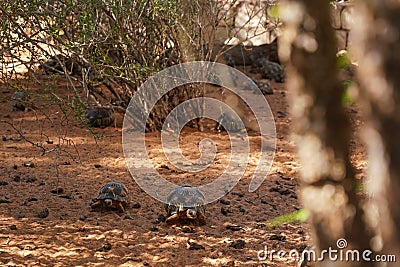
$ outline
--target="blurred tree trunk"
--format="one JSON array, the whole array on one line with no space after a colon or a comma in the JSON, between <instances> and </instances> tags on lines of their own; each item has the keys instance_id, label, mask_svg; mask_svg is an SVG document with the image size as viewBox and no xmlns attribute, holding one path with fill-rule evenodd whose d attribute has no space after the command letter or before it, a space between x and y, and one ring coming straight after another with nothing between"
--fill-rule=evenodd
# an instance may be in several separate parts
<instances>
[{"instance_id":1,"label":"blurred tree trunk","mask_svg":"<svg viewBox=\"0 0 400 267\"><path fill-rule=\"evenodd\" d=\"M288 87L292 94L292 105L293 127L295 140L298 146L298 153L302 165L301 174L301 196L305 207L311 211L311 221L315 243L319 249L337 249L337 240L344 237L348 243L345 249L364 249L369 248L369 237L364 220L364 216L356 190L356 181L354 177L354 171L349 159L349 143L351 136L351 126L342 104L343 87L339 81L336 60L336 42L330 19L329 1L297 0L283 2L280 14L286 26L283 36L280 41L279 51L281 59L288 63ZM338 261L329 261L327 255L324 262L318 266L362 266L366 263Z\"/></svg>"},{"instance_id":2,"label":"blurred tree trunk","mask_svg":"<svg viewBox=\"0 0 400 267\"><path fill-rule=\"evenodd\" d=\"M377 238L373 248L381 254L395 254L398 262L400 258L400 145L400 53L400 5L400 1L384 0L376 1L370 0L368 1L360 1L360 14L359 19L356 23L355 50L360 61L358 74L361 84L361 98L365 107L367 120L367 128L364 135L369 149L369 170L371 194L373 198L371 208L376 208L375 217L371 224L381 236ZM399 266L398 263L391 263L386 266Z\"/></svg>"}]
</instances>

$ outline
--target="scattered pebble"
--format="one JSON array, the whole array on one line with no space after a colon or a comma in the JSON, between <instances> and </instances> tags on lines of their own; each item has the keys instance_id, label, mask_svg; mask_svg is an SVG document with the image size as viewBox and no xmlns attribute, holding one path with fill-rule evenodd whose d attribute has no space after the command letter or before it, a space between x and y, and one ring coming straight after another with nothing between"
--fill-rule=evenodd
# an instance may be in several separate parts
<instances>
[{"instance_id":1,"label":"scattered pebble","mask_svg":"<svg viewBox=\"0 0 400 267\"><path fill-rule=\"evenodd\" d=\"M16 137L10 137L9 140L14 141L21 141L22 139L22 138L18 136Z\"/></svg>"},{"instance_id":2,"label":"scattered pebble","mask_svg":"<svg viewBox=\"0 0 400 267\"><path fill-rule=\"evenodd\" d=\"M227 213L233 213L230 209L226 209L222 207L221 208L221 213L226 216L229 214Z\"/></svg>"},{"instance_id":3,"label":"scattered pebble","mask_svg":"<svg viewBox=\"0 0 400 267\"><path fill-rule=\"evenodd\" d=\"M34 177L29 177L25 179L25 182L30 183L36 182L38 180Z\"/></svg>"},{"instance_id":4,"label":"scattered pebble","mask_svg":"<svg viewBox=\"0 0 400 267\"><path fill-rule=\"evenodd\" d=\"M33 216L40 218L44 218L48 217L49 213L49 211L46 207L44 210L38 212Z\"/></svg>"},{"instance_id":5,"label":"scattered pebble","mask_svg":"<svg viewBox=\"0 0 400 267\"><path fill-rule=\"evenodd\" d=\"M60 194L64 192L64 189L60 187L58 188L52 189L50 192L54 194Z\"/></svg>"},{"instance_id":6,"label":"scattered pebble","mask_svg":"<svg viewBox=\"0 0 400 267\"><path fill-rule=\"evenodd\" d=\"M110 251L112 249L112 245L110 243L106 242L102 247L96 250L96 251L103 252Z\"/></svg>"},{"instance_id":7,"label":"scattered pebble","mask_svg":"<svg viewBox=\"0 0 400 267\"><path fill-rule=\"evenodd\" d=\"M21 179L19 175L14 175L12 178L14 182L20 182Z\"/></svg>"},{"instance_id":8,"label":"scattered pebble","mask_svg":"<svg viewBox=\"0 0 400 267\"><path fill-rule=\"evenodd\" d=\"M151 226L149 230L153 232L155 232L159 230L156 226L152 226L152 228Z\"/></svg>"},{"instance_id":9,"label":"scattered pebble","mask_svg":"<svg viewBox=\"0 0 400 267\"><path fill-rule=\"evenodd\" d=\"M221 199L218 201L222 204L226 205L230 205L230 201L222 199Z\"/></svg>"},{"instance_id":10,"label":"scattered pebble","mask_svg":"<svg viewBox=\"0 0 400 267\"><path fill-rule=\"evenodd\" d=\"M125 220L134 220L134 217L128 214L127 213L124 217Z\"/></svg>"},{"instance_id":11,"label":"scattered pebble","mask_svg":"<svg viewBox=\"0 0 400 267\"><path fill-rule=\"evenodd\" d=\"M15 170L19 167L16 165L14 165L13 168Z\"/></svg>"},{"instance_id":12,"label":"scattered pebble","mask_svg":"<svg viewBox=\"0 0 400 267\"><path fill-rule=\"evenodd\" d=\"M239 212L245 213L246 210L244 208L240 207L239 208Z\"/></svg>"},{"instance_id":13,"label":"scattered pebble","mask_svg":"<svg viewBox=\"0 0 400 267\"><path fill-rule=\"evenodd\" d=\"M80 215L79 220L84 221L88 218L87 217L86 215Z\"/></svg>"},{"instance_id":14,"label":"scattered pebble","mask_svg":"<svg viewBox=\"0 0 400 267\"><path fill-rule=\"evenodd\" d=\"M204 246L193 241L190 241L189 239L188 244L187 246L189 250L198 250L203 249L204 251L205 247Z\"/></svg>"},{"instance_id":15,"label":"scattered pebble","mask_svg":"<svg viewBox=\"0 0 400 267\"><path fill-rule=\"evenodd\" d=\"M2 137L2 141L7 141L7 137L3 135Z\"/></svg>"},{"instance_id":16,"label":"scattered pebble","mask_svg":"<svg viewBox=\"0 0 400 267\"><path fill-rule=\"evenodd\" d=\"M23 166L32 168L36 166L35 165L34 162L30 161L27 161L23 163Z\"/></svg>"},{"instance_id":17,"label":"scattered pebble","mask_svg":"<svg viewBox=\"0 0 400 267\"><path fill-rule=\"evenodd\" d=\"M12 230L17 230L17 226L14 224L9 227L11 231Z\"/></svg>"},{"instance_id":18,"label":"scattered pebble","mask_svg":"<svg viewBox=\"0 0 400 267\"><path fill-rule=\"evenodd\" d=\"M155 222L157 223L155 224L159 224L166 221L166 217L162 214L159 214Z\"/></svg>"},{"instance_id":19,"label":"scattered pebble","mask_svg":"<svg viewBox=\"0 0 400 267\"><path fill-rule=\"evenodd\" d=\"M28 198L24 201L31 202L37 201L39 200L35 197L31 197L29 198Z\"/></svg>"},{"instance_id":20,"label":"scattered pebble","mask_svg":"<svg viewBox=\"0 0 400 267\"><path fill-rule=\"evenodd\" d=\"M238 231L243 229L241 226L237 225L228 225L227 224L226 229L234 231Z\"/></svg>"},{"instance_id":21,"label":"scattered pebble","mask_svg":"<svg viewBox=\"0 0 400 267\"><path fill-rule=\"evenodd\" d=\"M188 226L182 226L184 227L180 228L181 231L185 233L194 233L195 232L194 229Z\"/></svg>"},{"instance_id":22,"label":"scattered pebble","mask_svg":"<svg viewBox=\"0 0 400 267\"><path fill-rule=\"evenodd\" d=\"M243 197L245 195L243 193L237 192L233 192L230 194L235 195L239 197Z\"/></svg>"},{"instance_id":23,"label":"scattered pebble","mask_svg":"<svg viewBox=\"0 0 400 267\"><path fill-rule=\"evenodd\" d=\"M246 243L245 242L244 240L240 239L239 240L232 242L229 246L234 248L237 249L242 249L244 248Z\"/></svg>"},{"instance_id":24,"label":"scattered pebble","mask_svg":"<svg viewBox=\"0 0 400 267\"><path fill-rule=\"evenodd\" d=\"M291 191L289 189L280 187L273 187L268 190L271 192L277 192L282 195L287 195L291 193Z\"/></svg>"},{"instance_id":25,"label":"scattered pebble","mask_svg":"<svg viewBox=\"0 0 400 267\"><path fill-rule=\"evenodd\" d=\"M268 201L264 199L261 199L261 203L264 204L268 204Z\"/></svg>"},{"instance_id":26,"label":"scattered pebble","mask_svg":"<svg viewBox=\"0 0 400 267\"><path fill-rule=\"evenodd\" d=\"M270 236L269 240L275 240L282 241L286 241L286 236L282 235L278 234L280 235L273 234L275 235Z\"/></svg>"},{"instance_id":27,"label":"scattered pebble","mask_svg":"<svg viewBox=\"0 0 400 267\"><path fill-rule=\"evenodd\" d=\"M26 215L21 213L17 215L16 218L21 219L22 218L26 218Z\"/></svg>"},{"instance_id":28,"label":"scattered pebble","mask_svg":"<svg viewBox=\"0 0 400 267\"><path fill-rule=\"evenodd\" d=\"M8 185L8 182L4 181L0 181L0 186L3 186Z\"/></svg>"},{"instance_id":29,"label":"scattered pebble","mask_svg":"<svg viewBox=\"0 0 400 267\"><path fill-rule=\"evenodd\" d=\"M49 144L53 144L55 142L52 140L47 140L45 141Z\"/></svg>"},{"instance_id":30,"label":"scattered pebble","mask_svg":"<svg viewBox=\"0 0 400 267\"><path fill-rule=\"evenodd\" d=\"M3 203L10 203L12 202L6 199L1 199L0 197L0 204Z\"/></svg>"},{"instance_id":31,"label":"scattered pebble","mask_svg":"<svg viewBox=\"0 0 400 267\"><path fill-rule=\"evenodd\" d=\"M98 164L94 164L94 167L98 169L103 167L101 166L103 165Z\"/></svg>"},{"instance_id":32,"label":"scattered pebble","mask_svg":"<svg viewBox=\"0 0 400 267\"><path fill-rule=\"evenodd\" d=\"M65 194L63 195L59 195L60 198L71 199L73 199L73 196L70 194Z\"/></svg>"},{"instance_id":33,"label":"scattered pebble","mask_svg":"<svg viewBox=\"0 0 400 267\"><path fill-rule=\"evenodd\" d=\"M139 203L134 203L133 205L132 203L132 208L138 209L141 208L141 204Z\"/></svg>"}]
</instances>

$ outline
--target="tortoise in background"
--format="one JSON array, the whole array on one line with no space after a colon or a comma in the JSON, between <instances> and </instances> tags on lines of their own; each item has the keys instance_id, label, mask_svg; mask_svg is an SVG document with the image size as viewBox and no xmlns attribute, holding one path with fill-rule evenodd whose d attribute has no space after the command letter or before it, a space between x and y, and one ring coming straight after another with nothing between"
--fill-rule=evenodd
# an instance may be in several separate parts
<instances>
[{"instance_id":1,"label":"tortoise in background","mask_svg":"<svg viewBox=\"0 0 400 267\"><path fill-rule=\"evenodd\" d=\"M14 111L18 110L25 111L28 109L29 100L30 98L27 92L23 91L16 91L12 96L11 100L12 102L12 106Z\"/></svg>"},{"instance_id":2,"label":"tortoise in background","mask_svg":"<svg viewBox=\"0 0 400 267\"><path fill-rule=\"evenodd\" d=\"M114 117L113 111L111 108L105 107L93 107L88 109L87 109L85 113L85 119L89 126L94 127L100 128L104 128L110 125L114 122L115 118Z\"/></svg>"}]
</instances>

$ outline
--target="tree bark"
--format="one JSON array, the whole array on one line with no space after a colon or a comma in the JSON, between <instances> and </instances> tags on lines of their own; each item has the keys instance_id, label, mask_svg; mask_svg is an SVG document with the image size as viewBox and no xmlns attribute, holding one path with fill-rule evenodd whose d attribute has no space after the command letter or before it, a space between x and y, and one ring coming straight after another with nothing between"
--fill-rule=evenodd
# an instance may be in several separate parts
<instances>
[{"instance_id":1,"label":"tree bark","mask_svg":"<svg viewBox=\"0 0 400 267\"><path fill-rule=\"evenodd\" d=\"M369 207L376 216L371 218L372 225L377 231L378 235L373 243L373 248L381 254L393 254L400 261L400 168L400 80L399 72L400 68L400 18L400 5L399 1L385 0L360 1L359 15L356 25L354 50L360 60L358 77L361 83L360 95L365 107L365 113L367 120L367 125L364 136L369 152L369 187L372 198L372 202ZM398 266L398 263L392 262L384 266Z\"/></svg>"},{"instance_id":2,"label":"tree bark","mask_svg":"<svg viewBox=\"0 0 400 267\"><path fill-rule=\"evenodd\" d=\"M354 177L354 171L349 158L349 143L351 136L351 126L342 104L343 87L339 81L336 59L336 42L330 19L329 1L294 0L283 3L281 10L281 17L286 25L279 46L279 53L282 61L287 63L288 77L288 88L292 95L291 103L294 137L298 147L298 154L302 165L301 174L301 196L305 208L310 210L314 242L319 249L338 249L337 244L338 239L343 238L347 240L348 244L343 250L350 249L368 249L370 238L367 231L364 216L356 190L356 181ZM330 261L327 256L320 266L365 266L365 262Z\"/></svg>"}]
</instances>

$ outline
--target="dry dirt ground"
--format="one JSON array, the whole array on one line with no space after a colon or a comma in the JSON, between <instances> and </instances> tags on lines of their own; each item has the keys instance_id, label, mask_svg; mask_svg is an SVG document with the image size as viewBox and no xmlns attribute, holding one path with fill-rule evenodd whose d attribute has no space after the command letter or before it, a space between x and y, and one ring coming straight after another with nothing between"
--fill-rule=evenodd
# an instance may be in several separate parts
<instances>
[{"instance_id":1,"label":"dry dirt ground","mask_svg":"<svg viewBox=\"0 0 400 267\"><path fill-rule=\"evenodd\" d=\"M248 193L248 184L255 165L250 165L244 177L223 200L207 205L207 222L206 226L190 225L167 225L160 220L165 213L162 203L158 202L141 190L132 178L126 166L121 145L121 129L122 115L117 116L117 126L94 130L97 140L90 131L75 121L66 119L57 105L50 105L45 109L46 117L39 111L12 111L10 99L14 89L3 84L0 89L2 95L0 109L1 119L0 162L0 266L296 266L296 262L284 262L277 259L258 260L257 253L265 248L276 250L301 250L311 242L308 224L295 222L284 224L273 229L267 226L267 221L275 217L301 208L298 192L299 163L295 155L295 146L290 139L290 121L287 100L288 93L284 84L273 83L274 94L266 96L275 117L277 134L277 147L273 165L269 175L260 188L254 193ZM147 138L149 152L155 166L165 178L177 183L201 184L204 178L216 177L223 167L211 168L198 174L186 174L170 166L160 151L160 133L151 133ZM130 203L125 215L114 211L91 211L89 204L103 184L113 180L122 181L129 189ZM198 132L191 128L183 130L181 143L184 153L195 155L198 151L198 141L206 137L213 139L218 145L217 158L224 158L230 154L229 140L225 133L214 133ZM362 146L355 139L352 144L353 158L359 178L363 177L365 164ZM72 96L71 90L54 81L54 91L63 97ZM48 94L49 88L27 84L33 93ZM349 108L353 123L357 128L361 124L356 110ZM256 144L259 136L250 136ZM22 133L26 140L17 133Z\"/></svg>"}]
</instances>

